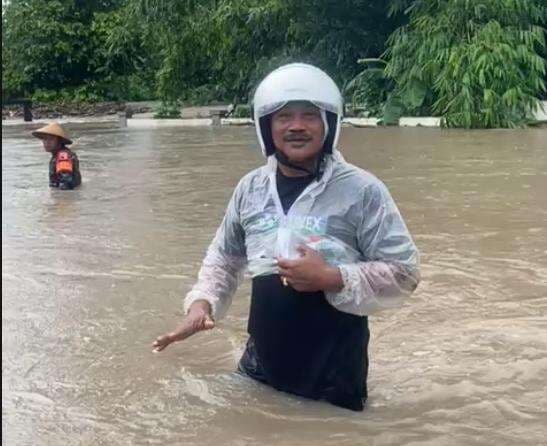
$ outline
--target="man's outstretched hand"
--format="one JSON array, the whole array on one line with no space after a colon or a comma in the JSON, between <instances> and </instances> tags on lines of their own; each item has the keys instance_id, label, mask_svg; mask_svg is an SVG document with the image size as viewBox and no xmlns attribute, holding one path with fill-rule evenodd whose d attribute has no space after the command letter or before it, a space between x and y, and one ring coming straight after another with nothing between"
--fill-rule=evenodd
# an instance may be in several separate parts
<instances>
[{"instance_id":1,"label":"man's outstretched hand","mask_svg":"<svg viewBox=\"0 0 547 446\"><path fill-rule=\"evenodd\" d=\"M208 302L204 300L198 300L191 305L187 314L183 319L181 323L175 330L157 338L153 344L153 352L160 352L170 345L171 343L181 341L200 331L214 329L215 323L211 315L211 308Z\"/></svg>"}]
</instances>

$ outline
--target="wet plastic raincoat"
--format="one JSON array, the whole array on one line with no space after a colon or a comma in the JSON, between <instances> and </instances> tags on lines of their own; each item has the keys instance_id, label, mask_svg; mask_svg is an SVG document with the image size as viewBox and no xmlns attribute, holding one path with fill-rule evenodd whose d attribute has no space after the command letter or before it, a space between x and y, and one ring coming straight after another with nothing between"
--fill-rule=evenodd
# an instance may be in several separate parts
<instances>
[{"instance_id":1,"label":"wet plastic raincoat","mask_svg":"<svg viewBox=\"0 0 547 446\"><path fill-rule=\"evenodd\" d=\"M224 218L202 264L196 283L185 299L185 312L195 300L204 299L211 304L214 318L218 320L225 315L246 267L252 276L278 274L276 257L295 258L298 254L296 248L302 244L320 252L328 263L339 268L345 285L340 292L325 292L326 300L339 311L362 316L384 309L397 307L417 286L419 279L419 258L417 249L393 200L384 184L373 175L346 162L337 150L324 157L323 174L303 191L285 216L278 195L276 185L277 159L269 155L266 165L249 173L239 182L230 201Z\"/></svg>"}]
</instances>

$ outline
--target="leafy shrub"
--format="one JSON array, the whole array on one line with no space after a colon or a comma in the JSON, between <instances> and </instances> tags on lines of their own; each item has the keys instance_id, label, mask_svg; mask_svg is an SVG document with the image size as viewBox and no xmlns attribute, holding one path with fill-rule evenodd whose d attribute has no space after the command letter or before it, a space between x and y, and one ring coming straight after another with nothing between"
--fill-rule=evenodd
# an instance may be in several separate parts
<instances>
[{"instance_id":1,"label":"leafy shrub","mask_svg":"<svg viewBox=\"0 0 547 446\"><path fill-rule=\"evenodd\" d=\"M207 84L187 90L186 94L182 96L183 100L186 105L193 105L197 106L204 105L209 105L224 100L226 95L225 91L221 85L215 85Z\"/></svg>"},{"instance_id":2,"label":"leafy shrub","mask_svg":"<svg viewBox=\"0 0 547 446\"><path fill-rule=\"evenodd\" d=\"M365 65L365 69L359 73L346 85L343 92L347 103L349 103L350 113L359 117L381 116L389 94L393 88L393 83L385 74L384 69L386 62L380 59L361 59L358 63Z\"/></svg>"},{"instance_id":3,"label":"leafy shrub","mask_svg":"<svg viewBox=\"0 0 547 446\"><path fill-rule=\"evenodd\" d=\"M425 0L409 2L401 0L395 3L406 4L410 22L393 33L388 40L388 64L384 73L396 81L395 94L412 115L420 114L425 110L444 117L448 126L474 128L511 127L525 124L531 111L537 107L538 99L544 91L545 61L540 55L545 48L544 30L541 26L547 13L545 3L538 0L483 0L479 2L464 0Z\"/></svg>"},{"instance_id":4,"label":"leafy shrub","mask_svg":"<svg viewBox=\"0 0 547 446\"><path fill-rule=\"evenodd\" d=\"M153 116L156 119L175 119L181 117L181 106L180 102L176 101L162 101Z\"/></svg>"},{"instance_id":5,"label":"leafy shrub","mask_svg":"<svg viewBox=\"0 0 547 446\"><path fill-rule=\"evenodd\" d=\"M251 118L251 109L250 105L246 104L237 104L232 114L233 118Z\"/></svg>"}]
</instances>

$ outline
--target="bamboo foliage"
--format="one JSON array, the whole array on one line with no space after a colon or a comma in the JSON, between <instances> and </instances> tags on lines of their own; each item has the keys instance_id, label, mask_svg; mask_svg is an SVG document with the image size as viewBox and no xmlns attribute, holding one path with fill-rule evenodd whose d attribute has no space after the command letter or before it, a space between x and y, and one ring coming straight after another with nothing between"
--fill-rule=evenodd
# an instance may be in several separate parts
<instances>
[{"instance_id":1,"label":"bamboo foliage","mask_svg":"<svg viewBox=\"0 0 547 446\"><path fill-rule=\"evenodd\" d=\"M176 97L188 99L187 95L198 92L202 100L207 100L209 95L238 102L248 100L257 82L270 70L284 63L297 60L316 64L328 72L341 84L352 78L358 71L357 59L371 53L378 55L382 52L388 35L399 23L397 18L388 17L386 5L370 0L207 0L199 2L189 0L178 2L167 0L127 0L133 9L133 16L144 22L151 31L149 37L162 61L157 75L159 96L172 99Z\"/></svg>"},{"instance_id":2,"label":"bamboo foliage","mask_svg":"<svg viewBox=\"0 0 547 446\"><path fill-rule=\"evenodd\" d=\"M409 23L395 31L388 40L386 75L395 80L395 94L402 98L408 113L412 113L425 107L438 116L444 116L447 126L473 128L514 127L524 124L538 105L538 99L545 91L545 60L541 55L545 48L544 28L547 11L544 1L516 0L422 0L411 2L398 2L394 7L401 9L405 8L409 18Z\"/></svg>"},{"instance_id":3,"label":"bamboo foliage","mask_svg":"<svg viewBox=\"0 0 547 446\"><path fill-rule=\"evenodd\" d=\"M12 0L3 5L2 24L2 97L22 95L45 100L64 98L75 100L127 99L136 100L159 98L168 104L177 102L206 104L214 101L247 102L263 75L282 64L293 61L312 63L329 73L344 89L346 100L355 103L357 113L381 116L384 123L396 123L401 114L443 116L447 125L462 127L509 127L524 124L541 97L545 97L545 27L547 11L546 0L335 0L90 0L85 2L70 0Z\"/></svg>"}]
</instances>

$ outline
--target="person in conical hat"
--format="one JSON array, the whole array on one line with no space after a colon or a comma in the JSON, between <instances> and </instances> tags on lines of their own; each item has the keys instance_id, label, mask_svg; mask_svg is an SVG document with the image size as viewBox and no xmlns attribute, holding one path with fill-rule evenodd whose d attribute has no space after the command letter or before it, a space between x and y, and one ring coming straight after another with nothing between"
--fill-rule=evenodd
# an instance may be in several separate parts
<instances>
[{"instance_id":1,"label":"person in conical hat","mask_svg":"<svg viewBox=\"0 0 547 446\"><path fill-rule=\"evenodd\" d=\"M79 160L75 153L66 146L73 144L65 130L59 124L54 122L32 132L32 135L42 140L43 144L44 150L52 155L49 166L49 183L50 187L57 187L61 189L73 189L81 184L81 175L79 167Z\"/></svg>"},{"instance_id":2,"label":"person in conical hat","mask_svg":"<svg viewBox=\"0 0 547 446\"><path fill-rule=\"evenodd\" d=\"M339 88L325 72L311 65L297 63L283 66L270 73L255 90L253 105L256 133L267 163L243 177L234 191L221 224L201 266L197 281L184 300L185 315L177 328L157 338L153 344L154 351L158 352L201 331L212 329L227 312L244 271L248 268L252 281L251 301L247 328L249 337L238 367L239 372L276 389L309 398L323 400L351 410L362 410L367 394L368 348L369 337L368 316L378 311L399 306L416 288L420 279L418 251L386 186L373 175L345 161L338 149L343 105Z\"/></svg>"}]
</instances>

